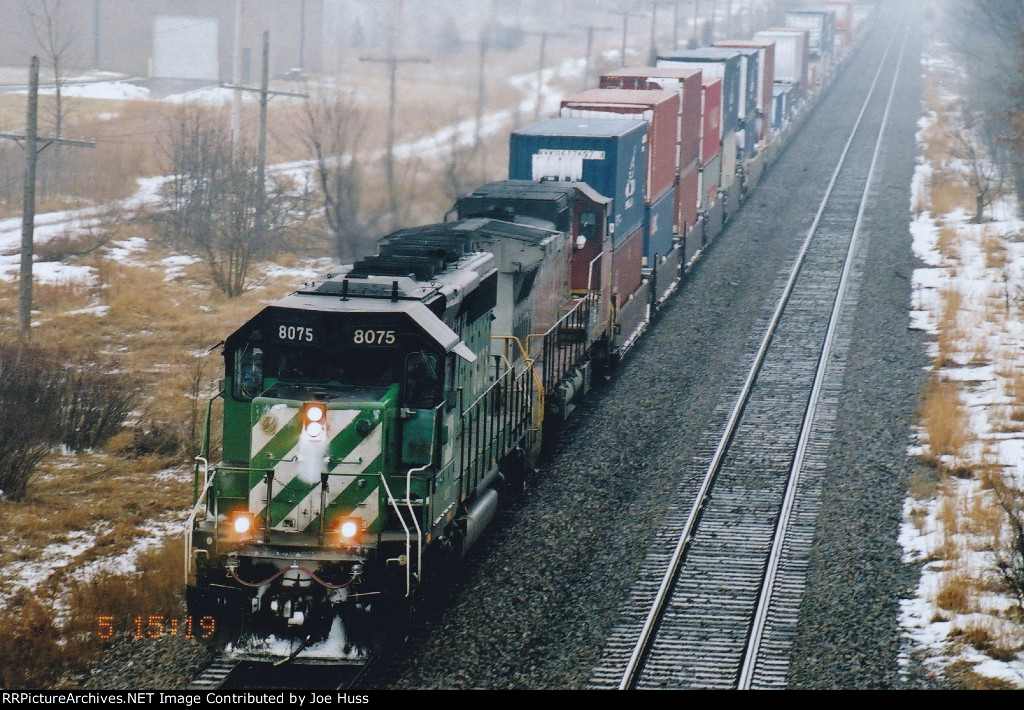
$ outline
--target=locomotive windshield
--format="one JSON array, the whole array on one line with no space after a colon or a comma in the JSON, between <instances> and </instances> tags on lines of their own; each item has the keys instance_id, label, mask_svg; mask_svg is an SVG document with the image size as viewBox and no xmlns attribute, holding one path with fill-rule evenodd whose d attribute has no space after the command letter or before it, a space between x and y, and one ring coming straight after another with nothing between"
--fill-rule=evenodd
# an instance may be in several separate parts
<instances>
[{"instance_id":1,"label":"locomotive windshield","mask_svg":"<svg viewBox=\"0 0 1024 710\"><path fill-rule=\"evenodd\" d=\"M347 392L360 396L366 394L378 396L392 384L399 380L399 352L368 354L279 346L259 346L249 343L236 352L234 380L235 398L243 400L251 400L272 386L282 394L286 385L292 392L299 388L326 389L337 395Z\"/></svg>"}]
</instances>

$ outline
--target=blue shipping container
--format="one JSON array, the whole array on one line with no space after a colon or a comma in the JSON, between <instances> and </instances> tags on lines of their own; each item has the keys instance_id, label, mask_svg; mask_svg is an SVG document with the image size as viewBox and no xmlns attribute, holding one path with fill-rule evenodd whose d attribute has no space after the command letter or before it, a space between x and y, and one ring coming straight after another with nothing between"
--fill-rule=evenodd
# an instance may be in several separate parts
<instances>
[{"instance_id":1,"label":"blue shipping container","mask_svg":"<svg viewBox=\"0 0 1024 710\"><path fill-rule=\"evenodd\" d=\"M704 76L722 78L722 130L722 134L739 129L741 92L745 90L741 85L742 56L738 49L709 47L699 49L674 51L659 55L657 61L657 66L683 66L702 69Z\"/></svg>"},{"instance_id":2,"label":"blue shipping container","mask_svg":"<svg viewBox=\"0 0 1024 710\"><path fill-rule=\"evenodd\" d=\"M510 139L509 178L538 181L584 182L599 193L612 200L612 242L615 247L642 225L645 211L644 200L648 150L647 121L593 118L559 118L545 120L512 133Z\"/></svg>"},{"instance_id":3,"label":"blue shipping container","mask_svg":"<svg viewBox=\"0 0 1024 710\"><path fill-rule=\"evenodd\" d=\"M647 267L654 267L656 263L656 257L664 257L674 248L673 235L675 231L673 221L675 210L675 199L676 187L673 187L651 205L646 208L646 217L644 239L644 254Z\"/></svg>"}]
</instances>

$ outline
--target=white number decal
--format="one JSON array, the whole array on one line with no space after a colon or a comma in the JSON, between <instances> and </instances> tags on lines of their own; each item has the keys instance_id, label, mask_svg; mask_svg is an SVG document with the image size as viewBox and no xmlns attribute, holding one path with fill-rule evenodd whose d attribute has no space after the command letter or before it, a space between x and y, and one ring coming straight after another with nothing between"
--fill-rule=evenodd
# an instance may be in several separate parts
<instances>
[{"instance_id":1,"label":"white number decal","mask_svg":"<svg viewBox=\"0 0 1024 710\"><path fill-rule=\"evenodd\" d=\"M280 325L278 336L280 340L299 341L313 342L314 338L314 332L312 328L308 327Z\"/></svg>"},{"instance_id":2,"label":"white number decal","mask_svg":"<svg viewBox=\"0 0 1024 710\"><path fill-rule=\"evenodd\" d=\"M353 333L353 343L357 345L393 345L397 342L396 333L392 330L388 330L356 329Z\"/></svg>"}]
</instances>

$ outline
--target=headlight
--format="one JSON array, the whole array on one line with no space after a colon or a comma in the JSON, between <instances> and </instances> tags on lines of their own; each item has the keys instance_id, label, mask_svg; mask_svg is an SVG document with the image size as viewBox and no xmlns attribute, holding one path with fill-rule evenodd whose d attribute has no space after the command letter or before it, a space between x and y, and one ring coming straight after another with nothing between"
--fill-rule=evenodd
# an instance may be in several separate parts
<instances>
[{"instance_id":1,"label":"headlight","mask_svg":"<svg viewBox=\"0 0 1024 710\"><path fill-rule=\"evenodd\" d=\"M323 404L313 403L305 406L302 412L302 424L304 433L311 438L318 438L325 432L326 416L326 409Z\"/></svg>"},{"instance_id":2,"label":"headlight","mask_svg":"<svg viewBox=\"0 0 1024 710\"><path fill-rule=\"evenodd\" d=\"M251 532L253 528L253 523L252 516L246 513L242 513L235 517L233 523L233 528L236 533L240 535L245 535Z\"/></svg>"},{"instance_id":3,"label":"headlight","mask_svg":"<svg viewBox=\"0 0 1024 710\"><path fill-rule=\"evenodd\" d=\"M341 536L345 540L351 540L355 537L359 530L359 524L354 520L349 519L342 522L340 529Z\"/></svg>"}]
</instances>

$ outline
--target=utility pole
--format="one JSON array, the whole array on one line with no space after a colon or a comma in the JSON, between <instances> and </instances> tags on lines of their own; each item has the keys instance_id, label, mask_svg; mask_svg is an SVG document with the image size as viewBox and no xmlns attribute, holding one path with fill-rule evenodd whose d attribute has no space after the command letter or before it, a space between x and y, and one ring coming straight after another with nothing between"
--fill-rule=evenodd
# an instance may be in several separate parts
<instances>
[{"instance_id":1,"label":"utility pole","mask_svg":"<svg viewBox=\"0 0 1024 710\"><path fill-rule=\"evenodd\" d=\"M494 40L496 20L496 5L495 0L489 0L489 16L487 26L481 30L479 41L479 64L476 118L474 133L474 149L478 148L481 142L482 124L486 101L486 56Z\"/></svg>"},{"instance_id":2,"label":"utility pole","mask_svg":"<svg viewBox=\"0 0 1024 710\"><path fill-rule=\"evenodd\" d=\"M593 47L595 31L613 31L614 28L605 26L603 27L596 27L591 25L587 27L587 39L585 60L585 64L583 74L581 90L586 90L589 84L591 69L591 58Z\"/></svg>"},{"instance_id":3,"label":"utility pole","mask_svg":"<svg viewBox=\"0 0 1024 710\"><path fill-rule=\"evenodd\" d=\"M305 51L306 29L306 0L301 0L300 7L300 32L299 55L299 67L304 73L305 69Z\"/></svg>"},{"instance_id":4,"label":"utility pole","mask_svg":"<svg viewBox=\"0 0 1024 710\"><path fill-rule=\"evenodd\" d=\"M658 0L653 0L652 14L651 19L650 47L649 54L649 66L655 66L657 59L656 34L658 6Z\"/></svg>"},{"instance_id":5,"label":"utility pole","mask_svg":"<svg viewBox=\"0 0 1024 710\"><path fill-rule=\"evenodd\" d=\"M412 57L406 58L398 58L397 50L402 29L402 0L397 0L389 53L387 57L360 57L360 61L378 62L387 64L389 75L389 104L386 139L386 163L385 167L388 193L389 197L389 210L393 218L397 214L398 210L394 168L395 126L397 91L397 69L399 64L407 62L429 63L429 59Z\"/></svg>"},{"instance_id":6,"label":"utility pole","mask_svg":"<svg viewBox=\"0 0 1024 710\"><path fill-rule=\"evenodd\" d=\"M700 46L698 31L699 21L699 8L700 0L694 0L694 12L693 35L691 42L692 46L691 48L696 48Z\"/></svg>"},{"instance_id":7,"label":"utility pole","mask_svg":"<svg viewBox=\"0 0 1024 710\"><path fill-rule=\"evenodd\" d=\"M540 35L539 64L538 68L534 120L539 118L542 101L543 78L543 74L546 62L546 51L547 41L549 37L566 37L566 34L544 30L545 31L531 31L523 30L524 35Z\"/></svg>"},{"instance_id":8,"label":"utility pole","mask_svg":"<svg viewBox=\"0 0 1024 710\"><path fill-rule=\"evenodd\" d=\"M243 91L258 92L260 109L258 141L257 168L257 182L258 190L257 194L256 213L254 217L254 227L258 235L262 233L265 213L265 182L268 115L268 106L270 97L281 95L302 98L309 98L306 94L296 92L276 91L269 91L269 51L270 43L268 31L263 31L262 50L261 80L259 89L238 85L223 85L223 88L235 89L237 96ZM240 135L235 139L240 143Z\"/></svg>"},{"instance_id":9,"label":"utility pole","mask_svg":"<svg viewBox=\"0 0 1024 710\"><path fill-rule=\"evenodd\" d=\"M231 128L233 153L237 154L240 146L241 138L241 112L242 90L240 86L242 82L242 19L244 15L244 0L236 0L235 10L232 84L237 87L233 93L231 111Z\"/></svg>"},{"instance_id":10,"label":"utility pole","mask_svg":"<svg viewBox=\"0 0 1024 710\"><path fill-rule=\"evenodd\" d=\"M539 119L540 112L542 101L543 75L545 60L546 48L548 32L541 32L540 55L537 82L537 92L536 96L534 120Z\"/></svg>"},{"instance_id":11,"label":"utility pole","mask_svg":"<svg viewBox=\"0 0 1024 710\"><path fill-rule=\"evenodd\" d=\"M623 19L622 32L621 61L621 66L625 67L627 63L626 56L627 45L628 25L628 20L631 15L635 16L637 14L626 11L609 13L612 14L621 15Z\"/></svg>"},{"instance_id":12,"label":"utility pole","mask_svg":"<svg viewBox=\"0 0 1024 710\"><path fill-rule=\"evenodd\" d=\"M100 50L101 46L100 37L100 10L101 0L94 0L94 18L93 26L94 34L93 41L93 70L99 70L100 66Z\"/></svg>"},{"instance_id":13,"label":"utility pole","mask_svg":"<svg viewBox=\"0 0 1024 710\"><path fill-rule=\"evenodd\" d=\"M26 156L24 187L18 321L18 335L23 338L28 337L31 321L33 276L32 271L32 264L34 253L34 229L37 156L51 144L61 144L92 148L95 144L91 142L67 140L56 137L40 138L38 134L38 113L39 59L34 55L31 60L26 131L24 136L0 134L0 139L14 140L23 146Z\"/></svg>"}]
</instances>

